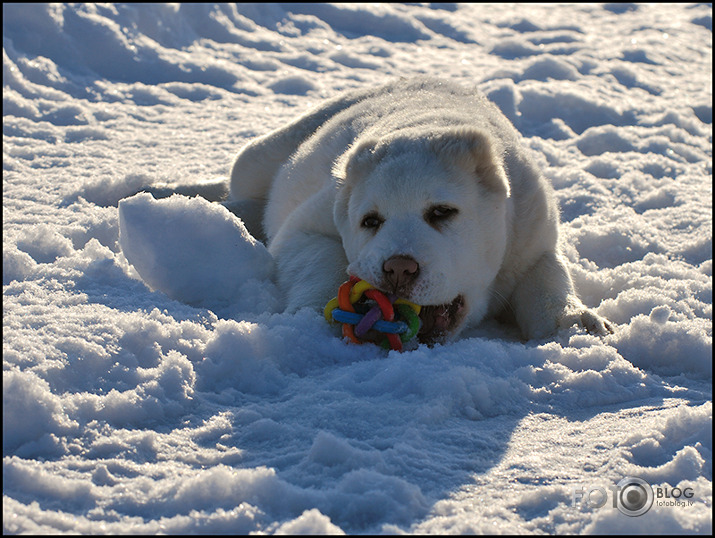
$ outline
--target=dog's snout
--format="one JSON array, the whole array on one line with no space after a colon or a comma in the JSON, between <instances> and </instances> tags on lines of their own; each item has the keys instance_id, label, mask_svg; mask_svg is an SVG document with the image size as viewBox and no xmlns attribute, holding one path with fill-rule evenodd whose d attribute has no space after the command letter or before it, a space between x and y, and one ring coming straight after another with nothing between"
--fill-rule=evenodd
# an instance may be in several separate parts
<instances>
[{"instance_id":1,"label":"dog's snout","mask_svg":"<svg viewBox=\"0 0 715 538\"><path fill-rule=\"evenodd\" d=\"M383 263L383 273L385 278L392 286L396 290L409 288L413 283L419 272L419 264L415 259L409 256L399 255L391 257Z\"/></svg>"}]
</instances>

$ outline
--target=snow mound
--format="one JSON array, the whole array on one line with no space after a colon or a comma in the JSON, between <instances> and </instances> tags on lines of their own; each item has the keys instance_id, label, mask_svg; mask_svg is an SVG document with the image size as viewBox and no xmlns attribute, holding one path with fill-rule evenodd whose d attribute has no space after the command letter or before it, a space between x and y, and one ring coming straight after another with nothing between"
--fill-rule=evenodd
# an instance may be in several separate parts
<instances>
[{"instance_id":1,"label":"snow mound","mask_svg":"<svg viewBox=\"0 0 715 538\"><path fill-rule=\"evenodd\" d=\"M118 206L119 224L119 241L123 253L145 282L153 289L162 291L172 298L190 304L217 307L232 305L236 308L259 312L270 311L276 307L277 299L268 283L260 287L260 281L271 281L275 263L263 244L252 237L240 220L221 205L209 202L199 197L192 198L176 195L156 201L151 194L141 193L120 201Z\"/></svg>"}]
</instances>

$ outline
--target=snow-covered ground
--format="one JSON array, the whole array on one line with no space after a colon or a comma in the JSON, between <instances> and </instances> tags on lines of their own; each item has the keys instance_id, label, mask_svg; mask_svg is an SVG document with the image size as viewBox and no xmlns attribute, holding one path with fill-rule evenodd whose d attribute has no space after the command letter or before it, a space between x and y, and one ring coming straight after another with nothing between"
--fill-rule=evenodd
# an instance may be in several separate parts
<instances>
[{"instance_id":1,"label":"snow-covered ground","mask_svg":"<svg viewBox=\"0 0 715 538\"><path fill-rule=\"evenodd\" d=\"M5 533L710 533L712 528L712 7L704 4L509 5L403 4L74 5L3 4L3 524ZM342 342L316 311L279 314L275 293L262 268L237 260L230 247L243 241L245 259L265 260L262 244L247 245L241 224L216 204L176 197L159 202L140 196L122 204L139 274L120 250L118 201L148 184L224 179L241 144L291 119L338 92L418 73L445 77L483 90L517 126L555 187L561 204L565 249L581 298L616 324L616 333L602 339L571 329L549 340L523 343L493 321L451 344L399 353ZM612 505L615 485L625 477L640 477L653 487L656 502L643 516L628 517ZM172 299L153 278L175 260L168 279L181 292ZM203 277L214 283L201 290L190 285Z\"/></svg>"}]
</instances>

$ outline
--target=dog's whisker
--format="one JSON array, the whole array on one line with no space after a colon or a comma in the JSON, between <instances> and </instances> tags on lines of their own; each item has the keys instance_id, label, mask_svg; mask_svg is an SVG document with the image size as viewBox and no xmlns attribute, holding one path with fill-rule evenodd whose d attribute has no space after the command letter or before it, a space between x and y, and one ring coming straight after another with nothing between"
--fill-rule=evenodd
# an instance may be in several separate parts
<instances>
[{"instance_id":1,"label":"dog's whisker","mask_svg":"<svg viewBox=\"0 0 715 538\"><path fill-rule=\"evenodd\" d=\"M501 305L503 309L513 314L514 313L514 309L512 305L509 300L500 293L495 290L490 290L491 296L495 298Z\"/></svg>"}]
</instances>

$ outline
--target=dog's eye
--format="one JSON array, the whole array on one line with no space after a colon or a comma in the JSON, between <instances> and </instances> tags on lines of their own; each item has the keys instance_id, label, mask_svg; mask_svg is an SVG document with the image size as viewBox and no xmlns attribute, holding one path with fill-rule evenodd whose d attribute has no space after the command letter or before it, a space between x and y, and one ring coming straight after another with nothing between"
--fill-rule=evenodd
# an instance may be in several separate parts
<instances>
[{"instance_id":1,"label":"dog's eye","mask_svg":"<svg viewBox=\"0 0 715 538\"><path fill-rule=\"evenodd\" d=\"M361 227L363 228L375 230L379 228L384 221L384 220L379 214L375 212L371 212L364 216L361 222Z\"/></svg>"},{"instance_id":2,"label":"dog's eye","mask_svg":"<svg viewBox=\"0 0 715 538\"><path fill-rule=\"evenodd\" d=\"M425 220L431 225L438 225L454 217L459 211L457 208L451 206L441 205L433 206L428 209L425 214Z\"/></svg>"}]
</instances>

